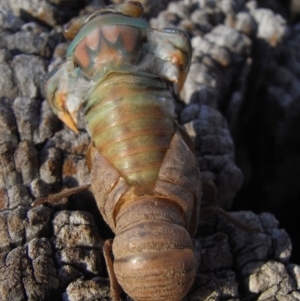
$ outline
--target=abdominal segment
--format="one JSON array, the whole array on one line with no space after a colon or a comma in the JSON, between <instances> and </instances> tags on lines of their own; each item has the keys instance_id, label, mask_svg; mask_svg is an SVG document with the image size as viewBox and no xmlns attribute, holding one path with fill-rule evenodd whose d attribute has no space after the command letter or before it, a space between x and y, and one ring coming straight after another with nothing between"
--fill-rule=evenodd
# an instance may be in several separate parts
<instances>
[{"instance_id":1,"label":"abdominal segment","mask_svg":"<svg viewBox=\"0 0 300 301\"><path fill-rule=\"evenodd\" d=\"M88 131L90 132L94 145L99 152L119 171L121 176L125 179L128 185L135 186L147 185L155 182L158 178L159 170L176 128L173 99L171 93L166 89L161 89L161 83L158 84L156 79L149 78L148 83L136 76L115 74L111 76L108 80L111 84L110 89L111 93L107 93L107 82L99 84L90 98L90 103L87 104L86 116ZM155 86L151 88L144 89L145 84ZM130 85L125 85L130 77ZM102 89L105 89L105 93L102 93ZM118 86L113 85L116 81ZM122 78L126 81L122 83Z\"/></svg>"}]
</instances>

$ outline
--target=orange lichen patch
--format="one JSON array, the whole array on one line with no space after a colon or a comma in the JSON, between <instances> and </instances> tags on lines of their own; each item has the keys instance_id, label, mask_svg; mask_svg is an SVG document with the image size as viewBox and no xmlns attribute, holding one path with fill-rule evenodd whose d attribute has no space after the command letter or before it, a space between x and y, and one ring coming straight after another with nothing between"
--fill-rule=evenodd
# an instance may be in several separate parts
<instances>
[{"instance_id":1,"label":"orange lichen patch","mask_svg":"<svg viewBox=\"0 0 300 301\"><path fill-rule=\"evenodd\" d=\"M8 208L8 204L9 202L7 193L6 189L2 188L1 190L0 188L0 210L3 210Z\"/></svg>"},{"instance_id":2,"label":"orange lichen patch","mask_svg":"<svg viewBox=\"0 0 300 301\"><path fill-rule=\"evenodd\" d=\"M99 43L100 33L100 29L97 29L95 30L86 36L86 38L84 39L87 46L92 49L94 50L98 48L97 47Z\"/></svg>"},{"instance_id":3,"label":"orange lichen patch","mask_svg":"<svg viewBox=\"0 0 300 301\"><path fill-rule=\"evenodd\" d=\"M63 168L63 175L66 176L72 176L76 175L77 171L76 162L72 161L68 157L64 163Z\"/></svg>"},{"instance_id":4,"label":"orange lichen patch","mask_svg":"<svg viewBox=\"0 0 300 301\"><path fill-rule=\"evenodd\" d=\"M57 164L56 160L49 160L45 163L48 165L46 165L49 170L51 173L51 175L55 175L55 173L57 170Z\"/></svg>"}]
</instances>

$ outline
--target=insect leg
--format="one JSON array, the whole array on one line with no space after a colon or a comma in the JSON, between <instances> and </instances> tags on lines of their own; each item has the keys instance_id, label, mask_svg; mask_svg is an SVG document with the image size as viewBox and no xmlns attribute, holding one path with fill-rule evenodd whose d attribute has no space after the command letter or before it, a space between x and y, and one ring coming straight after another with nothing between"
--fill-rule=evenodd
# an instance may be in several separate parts
<instances>
[{"instance_id":1,"label":"insect leg","mask_svg":"<svg viewBox=\"0 0 300 301\"><path fill-rule=\"evenodd\" d=\"M110 283L110 295L112 300L115 301L122 301L121 297L120 296L122 291L120 286L118 282L114 271L113 264L112 253L112 249L113 239L109 239L105 241L103 248L103 253L105 260L109 277Z\"/></svg>"},{"instance_id":2,"label":"insect leg","mask_svg":"<svg viewBox=\"0 0 300 301\"><path fill-rule=\"evenodd\" d=\"M152 53L158 60L155 65L156 70L161 77L173 83L175 93L178 93L182 88L188 73L191 62L192 50L190 39L186 33L179 29L164 28L159 30L149 29L146 33L146 38L149 43L146 43L145 46L151 54Z\"/></svg>"},{"instance_id":3,"label":"insect leg","mask_svg":"<svg viewBox=\"0 0 300 301\"><path fill-rule=\"evenodd\" d=\"M84 101L83 99L91 84L86 79L81 76L80 68L76 67L73 58L70 57L59 67L51 71L44 80L43 89L46 99L54 112L66 125L76 133L78 133L77 124L77 114Z\"/></svg>"},{"instance_id":4,"label":"insect leg","mask_svg":"<svg viewBox=\"0 0 300 301\"><path fill-rule=\"evenodd\" d=\"M64 190L58 193L54 194L50 194L49 196L35 200L31 205L32 207L36 207L38 205L46 203L57 203L62 200L62 199L89 189L90 188L90 184L86 184L88 185L82 185L77 187L64 189Z\"/></svg>"}]
</instances>

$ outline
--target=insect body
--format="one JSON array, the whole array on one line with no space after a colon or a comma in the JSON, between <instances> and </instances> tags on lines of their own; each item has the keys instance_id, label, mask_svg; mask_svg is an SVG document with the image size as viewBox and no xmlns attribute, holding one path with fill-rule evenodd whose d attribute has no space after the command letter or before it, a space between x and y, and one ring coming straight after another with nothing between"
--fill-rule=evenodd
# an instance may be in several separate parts
<instances>
[{"instance_id":1,"label":"insect body","mask_svg":"<svg viewBox=\"0 0 300 301\"><path fill-rule=\"evenodd\" d=\"M192 284L196 273L196 261L191 239L197 227L200 204L200 175L197 163L185 133L177 126L173 95L169 87L171 83L178 92L182 86L190 66L191 48L189 39L182 31L173 29L153 30L146 21L140 18L142 7L139 2L131 1L124 4L107 7L71 23L66 29L66 35L73 40L69 47L66 62L59 68L48 75L44 87L47 98L55 113L72 129L77 132L76 115L81 108L84 110L86 123L92 142L87 155L87 161L91 174L91 188L103 217L116 235L112 245L112 249L114 260L113 267L108 266L112 289L112 296L115 300L119 299L115 281L119 283L127 294L135 300L155 300L180 301L188 291Z\"/></svg>"}]
</instances>

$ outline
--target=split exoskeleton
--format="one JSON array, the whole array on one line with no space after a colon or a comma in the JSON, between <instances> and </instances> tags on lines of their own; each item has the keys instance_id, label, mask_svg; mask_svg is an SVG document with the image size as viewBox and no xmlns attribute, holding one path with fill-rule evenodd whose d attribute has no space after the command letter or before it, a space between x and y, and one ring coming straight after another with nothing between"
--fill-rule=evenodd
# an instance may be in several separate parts
<instances>
[{"instance_id":1,"label":"split exoskeleton","mask_svg":"<svg viewBox=\"0 0 300 301\"><path fill-rule=\"evenodd\" d=\"M201 194L200 172L188 138L176 122L175 103L170 86L177 92L182 88L189 69L191 57L191 47L189 37L179 29L152 29L146 21L140 17L143 11L141 4L135 0L126 3L107 7L73 21L65 30L65 37L73 39L69 47L65 63L48 75L44 87L46 97L54 111L63 122L77 133L77 112L84 109L86 124L92 142L87 155L87 161L91 174L91 188L103 217L116 235L112 244L113 262L109 256L110 243L106 242L105 253L111 284L111 294L114 300L119 300L118 283L133 300L157 300L180 301L188 291L194 280L197 265L191 239L197 229Z\"/></svg>"}]
</instances>

